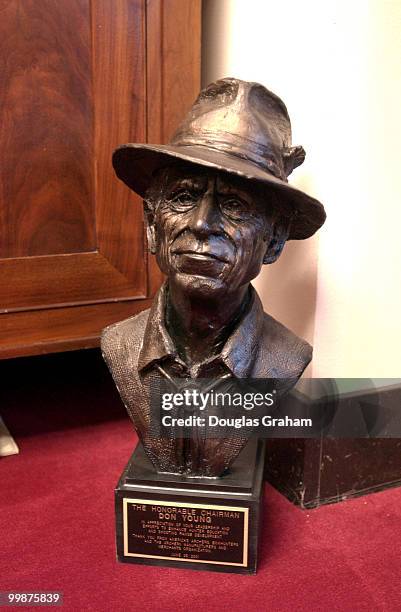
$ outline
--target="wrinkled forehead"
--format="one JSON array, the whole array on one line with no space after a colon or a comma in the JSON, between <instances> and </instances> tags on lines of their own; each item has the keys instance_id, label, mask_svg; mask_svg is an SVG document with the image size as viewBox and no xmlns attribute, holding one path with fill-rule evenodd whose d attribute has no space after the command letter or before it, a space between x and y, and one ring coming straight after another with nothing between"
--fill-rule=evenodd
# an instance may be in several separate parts
<instances>
[{"instance_id":1,"label":"wrinkled forehead","mask_svg":"<svg viewBox=\"0 0 401 612\"><path fill-rule=\"evenodd\" d=\"M250 181L237 176L228 172L193 164L187 164L183 163L166 167L159 172L156 180L161 178L162 186L168 191L180 186L189 187L201 191L206 190L211 180L215 181L216 190L220 193L242 192L251 196L256 196L260 190Z\"/></svg>"}]
</instances>

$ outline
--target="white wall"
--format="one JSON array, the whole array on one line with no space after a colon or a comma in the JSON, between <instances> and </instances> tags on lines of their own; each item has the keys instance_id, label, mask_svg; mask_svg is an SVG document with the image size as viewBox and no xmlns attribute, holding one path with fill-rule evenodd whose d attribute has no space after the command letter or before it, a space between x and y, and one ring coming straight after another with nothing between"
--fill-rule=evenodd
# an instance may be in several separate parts
<instances>
[{"instance_id":1,"label":"white wall","mask_svg":"<svg viewBox=\"0 0 401 612\"><path fill-rule=\"evenodd\" d=\"M333 377L398 377L401 372L401 123L401 86L400 71L401 49L401 3L397 0L279 0L204 0L203 39L203 85L226 75L260 82L282 97L288 108L293 126L293 143L303 145L307 153L306 162L291 175L290 180L324 203L329 218L318 235L307 241L289 243L278 263L264 270L255 283L268 311L314 345L313 375Z\"/></svg>"}]
</instances>

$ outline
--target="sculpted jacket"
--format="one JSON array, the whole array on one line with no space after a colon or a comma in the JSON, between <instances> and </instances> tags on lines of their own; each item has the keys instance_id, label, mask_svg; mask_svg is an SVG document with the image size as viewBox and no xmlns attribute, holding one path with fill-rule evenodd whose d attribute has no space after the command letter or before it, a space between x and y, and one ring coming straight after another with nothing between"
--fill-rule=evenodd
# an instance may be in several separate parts
<instances>
[{"instance_id":1,"label":"sculpted jacket","mask_svg":"<svg viewBox=\"0 0 401 612\"><path fill-rule=\"evenodd\" d=\"M102 352L119 392L148 456L158 471L187 474L193 476L220 476L227 470L249 439L237 430L230 430L225 437L211 437L207 431L195 433L190 439L181 437L173 429L170 436L158 436L158 423L154 423L154 414L150 409L151 389L161 381L182 379L184 385L197 379L232 380L251 378L276 378L276 386L280 393L286 392L294 385L312 358L312 347L266 313L255 290L250 286L251 295L248 308L218 354L190 367L179 357L176 347L165 326L165 315L167 287L166 282L156 296L151 308L135 316L107 327L103 332L101 344Z\"/></svg>"}]
</instances>

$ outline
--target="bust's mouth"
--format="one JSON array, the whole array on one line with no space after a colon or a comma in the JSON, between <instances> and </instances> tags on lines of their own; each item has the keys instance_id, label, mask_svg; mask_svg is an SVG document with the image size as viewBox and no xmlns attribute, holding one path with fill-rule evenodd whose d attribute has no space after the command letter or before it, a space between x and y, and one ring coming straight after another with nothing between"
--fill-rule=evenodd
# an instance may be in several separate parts
<instances>
[{"instance_id":1,"label":"bust's mouth","mask_svg":"<svg viewBox=\"0 0 401 612\"><path fill-rule=\"evenodd\" d=\"M176 249L172 251L173 255L183 255L195 260L203 261L207 261L214 260L225 263L229 263L228 259L222 255L207 251L200 252L195 250L187 249Z\"/></svg>"}]
</instances>

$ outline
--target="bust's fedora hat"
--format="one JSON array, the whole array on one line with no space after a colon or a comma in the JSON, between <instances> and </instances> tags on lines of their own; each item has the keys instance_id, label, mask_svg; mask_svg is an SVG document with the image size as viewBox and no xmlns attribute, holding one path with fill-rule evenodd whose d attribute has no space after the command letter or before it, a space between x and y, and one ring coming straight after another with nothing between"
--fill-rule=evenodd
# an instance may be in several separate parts
<instances>
[{"instance_id":1,"label":"bust's fedora hat","mask_svg":"<svg viewBox=\"0 0 401 612\"><path fill-rule=\"evenodd\" d=\"M140 196L144 197L154 172L175 160L179 160L228 172L277 191L280 200L293 212L289 239L304 239L314 234L325 221L326 216L322 203L287 183L287 176L304 161L305 152L302 146L291 146L291 125L287 110L281 99L261 85L232 78L227 78L216 81L203 90L168 145L137 144L131 143L120 146L113 152L113 165L118 177Z\"/></svg>"}]
</instances>

